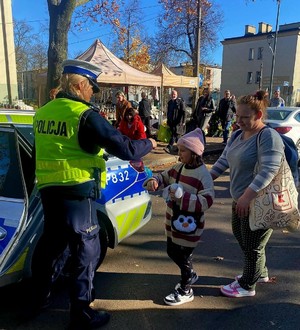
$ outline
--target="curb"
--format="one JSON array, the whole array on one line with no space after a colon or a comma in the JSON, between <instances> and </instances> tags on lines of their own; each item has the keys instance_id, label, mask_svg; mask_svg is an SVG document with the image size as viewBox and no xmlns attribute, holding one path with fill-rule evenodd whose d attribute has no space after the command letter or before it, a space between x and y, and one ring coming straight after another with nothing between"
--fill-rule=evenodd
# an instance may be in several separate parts
<instances>
[{"instance_id":1,"label":"curb","mask_svg":"<svg viewBox=\"0 0 300 330\"><path fill-rule=\"evenodd\" d=\"M177 162L178 160L178 156L176 155L167 154L163 149L162 153L154 150L149 154L143 158L144 165L150 168L152 167L159 166L167 164L172 164Z\"/></svg>"},{"instance_id":2,"label":"curb","mask_svg":"<svg viewBox=\"0 0 300 330\"><path fill-rule=\"evenodd\" d=\"M174 155L168 154L163 150L157 149L159 150L155 149L154 150L143 158L143 161L145 166L150 168L163 165L176 163L178 160L178 155ZM211 155L220 154L222 153L224 148L217 148L219 149L215 149L204 151L203 156L204 157Z\"/></svg>"}]
</instances>

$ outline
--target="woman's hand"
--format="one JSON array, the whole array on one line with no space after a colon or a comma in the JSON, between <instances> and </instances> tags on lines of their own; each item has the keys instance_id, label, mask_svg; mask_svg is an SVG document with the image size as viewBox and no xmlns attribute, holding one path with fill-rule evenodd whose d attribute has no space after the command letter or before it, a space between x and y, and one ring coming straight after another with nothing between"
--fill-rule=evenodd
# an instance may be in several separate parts
<instances>
[{"instance_id":1,"label":"woman's hand","mask_svg":"<svg viewBox=\"0 0 300 330\"><path fill-rule=\"evenodd\" d=\"M238 199L236 206L236 212L239 218L240 217L246 217L249 213L249 207L250 203L248 199L242 196Z\"/></svg>"},{"instance_id":2,"label":"woman's hand","mask_svg":"<svg viewBox=\"0 0 300 330\"><path fill-rule=\"evenodd\" d=\"M257 194L257 193L250 188L248 187L243 194L237 201L236 208L237 215L240 217L244 217L248 215L249 213L250 202L254 199Z\"/></svg>"}]
</instances>

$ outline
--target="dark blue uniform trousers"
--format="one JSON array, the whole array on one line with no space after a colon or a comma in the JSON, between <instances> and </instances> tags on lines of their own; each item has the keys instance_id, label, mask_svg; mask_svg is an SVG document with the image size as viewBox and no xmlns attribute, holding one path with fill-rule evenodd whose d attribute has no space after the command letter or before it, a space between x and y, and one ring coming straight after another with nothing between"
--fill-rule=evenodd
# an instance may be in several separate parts
<instances>
[{"instance_id":1,"label":"dark blue uniform trousers","mask_svg":"<svg viewBox=\"0 0 300 330\"><path fill-rule=\"evenodd\" d=\"M44 232L37 247L33 262L33 276L36 292L36 296L42 299L50 293L53 270L53 264L65 250L68 246L71 256L71 271L70 294L71 307L78 308L87 306L94 299L93 294L93 278L100 255L99 226L96 213L96 201L92 198L84 198L73 196L66 196L62 194L54 194L52 189L44 188L40 190L44 212Z\"/></svg>"}]
</instances>

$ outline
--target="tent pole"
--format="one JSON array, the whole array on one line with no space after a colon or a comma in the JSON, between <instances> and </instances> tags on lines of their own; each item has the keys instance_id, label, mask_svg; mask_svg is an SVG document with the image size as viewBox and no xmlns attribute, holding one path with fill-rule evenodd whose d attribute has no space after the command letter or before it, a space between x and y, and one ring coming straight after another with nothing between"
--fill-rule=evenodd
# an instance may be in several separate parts
<instances>
[{"instance_id":1,"label":"tent pole","mask_svg":"<svg viewBox=\"0 0 300 330\"><path fill-rule=\"evenodd\" d=\"M159 124L160 126L163 122L163 105L164 107L163 100L163 82L162 83L161 81L160 96L160 104L159 119ZM163 80L163 79L162 77L162 82Z\"/></svg>"}]
</instances>

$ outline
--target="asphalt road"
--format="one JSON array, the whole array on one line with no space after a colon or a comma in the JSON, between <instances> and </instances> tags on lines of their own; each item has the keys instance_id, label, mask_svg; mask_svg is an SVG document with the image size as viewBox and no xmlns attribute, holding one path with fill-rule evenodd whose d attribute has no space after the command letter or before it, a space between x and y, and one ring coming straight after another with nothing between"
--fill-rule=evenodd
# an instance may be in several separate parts
<instances>
[{"instance_id":1,"label":"asphalt road","mask_svg":"<svg viewBox=\"0 0 300 330\"><path fill-rule=\"evenodd\" d=\"M163 297L171 292L179 279L179 269L168 257L165 250L166 246L163 225L165 206L163 199L158 193L152 196L153 206L153 218L147 225L131 237L127 239L114 250L110 250L103 264L96 275L96 298L94 308L108 310L111 314L111 322L101 329L140 329L147 330L170 329L233 330L268 329L295 330L300 329L300 248L299 233L283 233L279 231L273 234L267 248L267 255L269 271L272 282L264 284L257 284L256 297L238 298L228 298L221 295L219 289L221 285L230 283L236 275L241 273L242 261L240 250L231 232L230 223L231 200L228 189L228 176L216 180L216 199L214 205L206 214L206 227L202 241L196 249L194 255L194 267L200 277L197 283L193 286L195 297L194 301L183 305L172 307L163 304ZM60 288L55 294L55 300L51 307L34 320L25 324L20 322L15 314L15 303L19 300L17 287L0 291L1 298L0 307L0 329L28 329L32 330L43 329L65 329L68 323L68 304L65 288Z\"/></svg>"}]
</instances>

